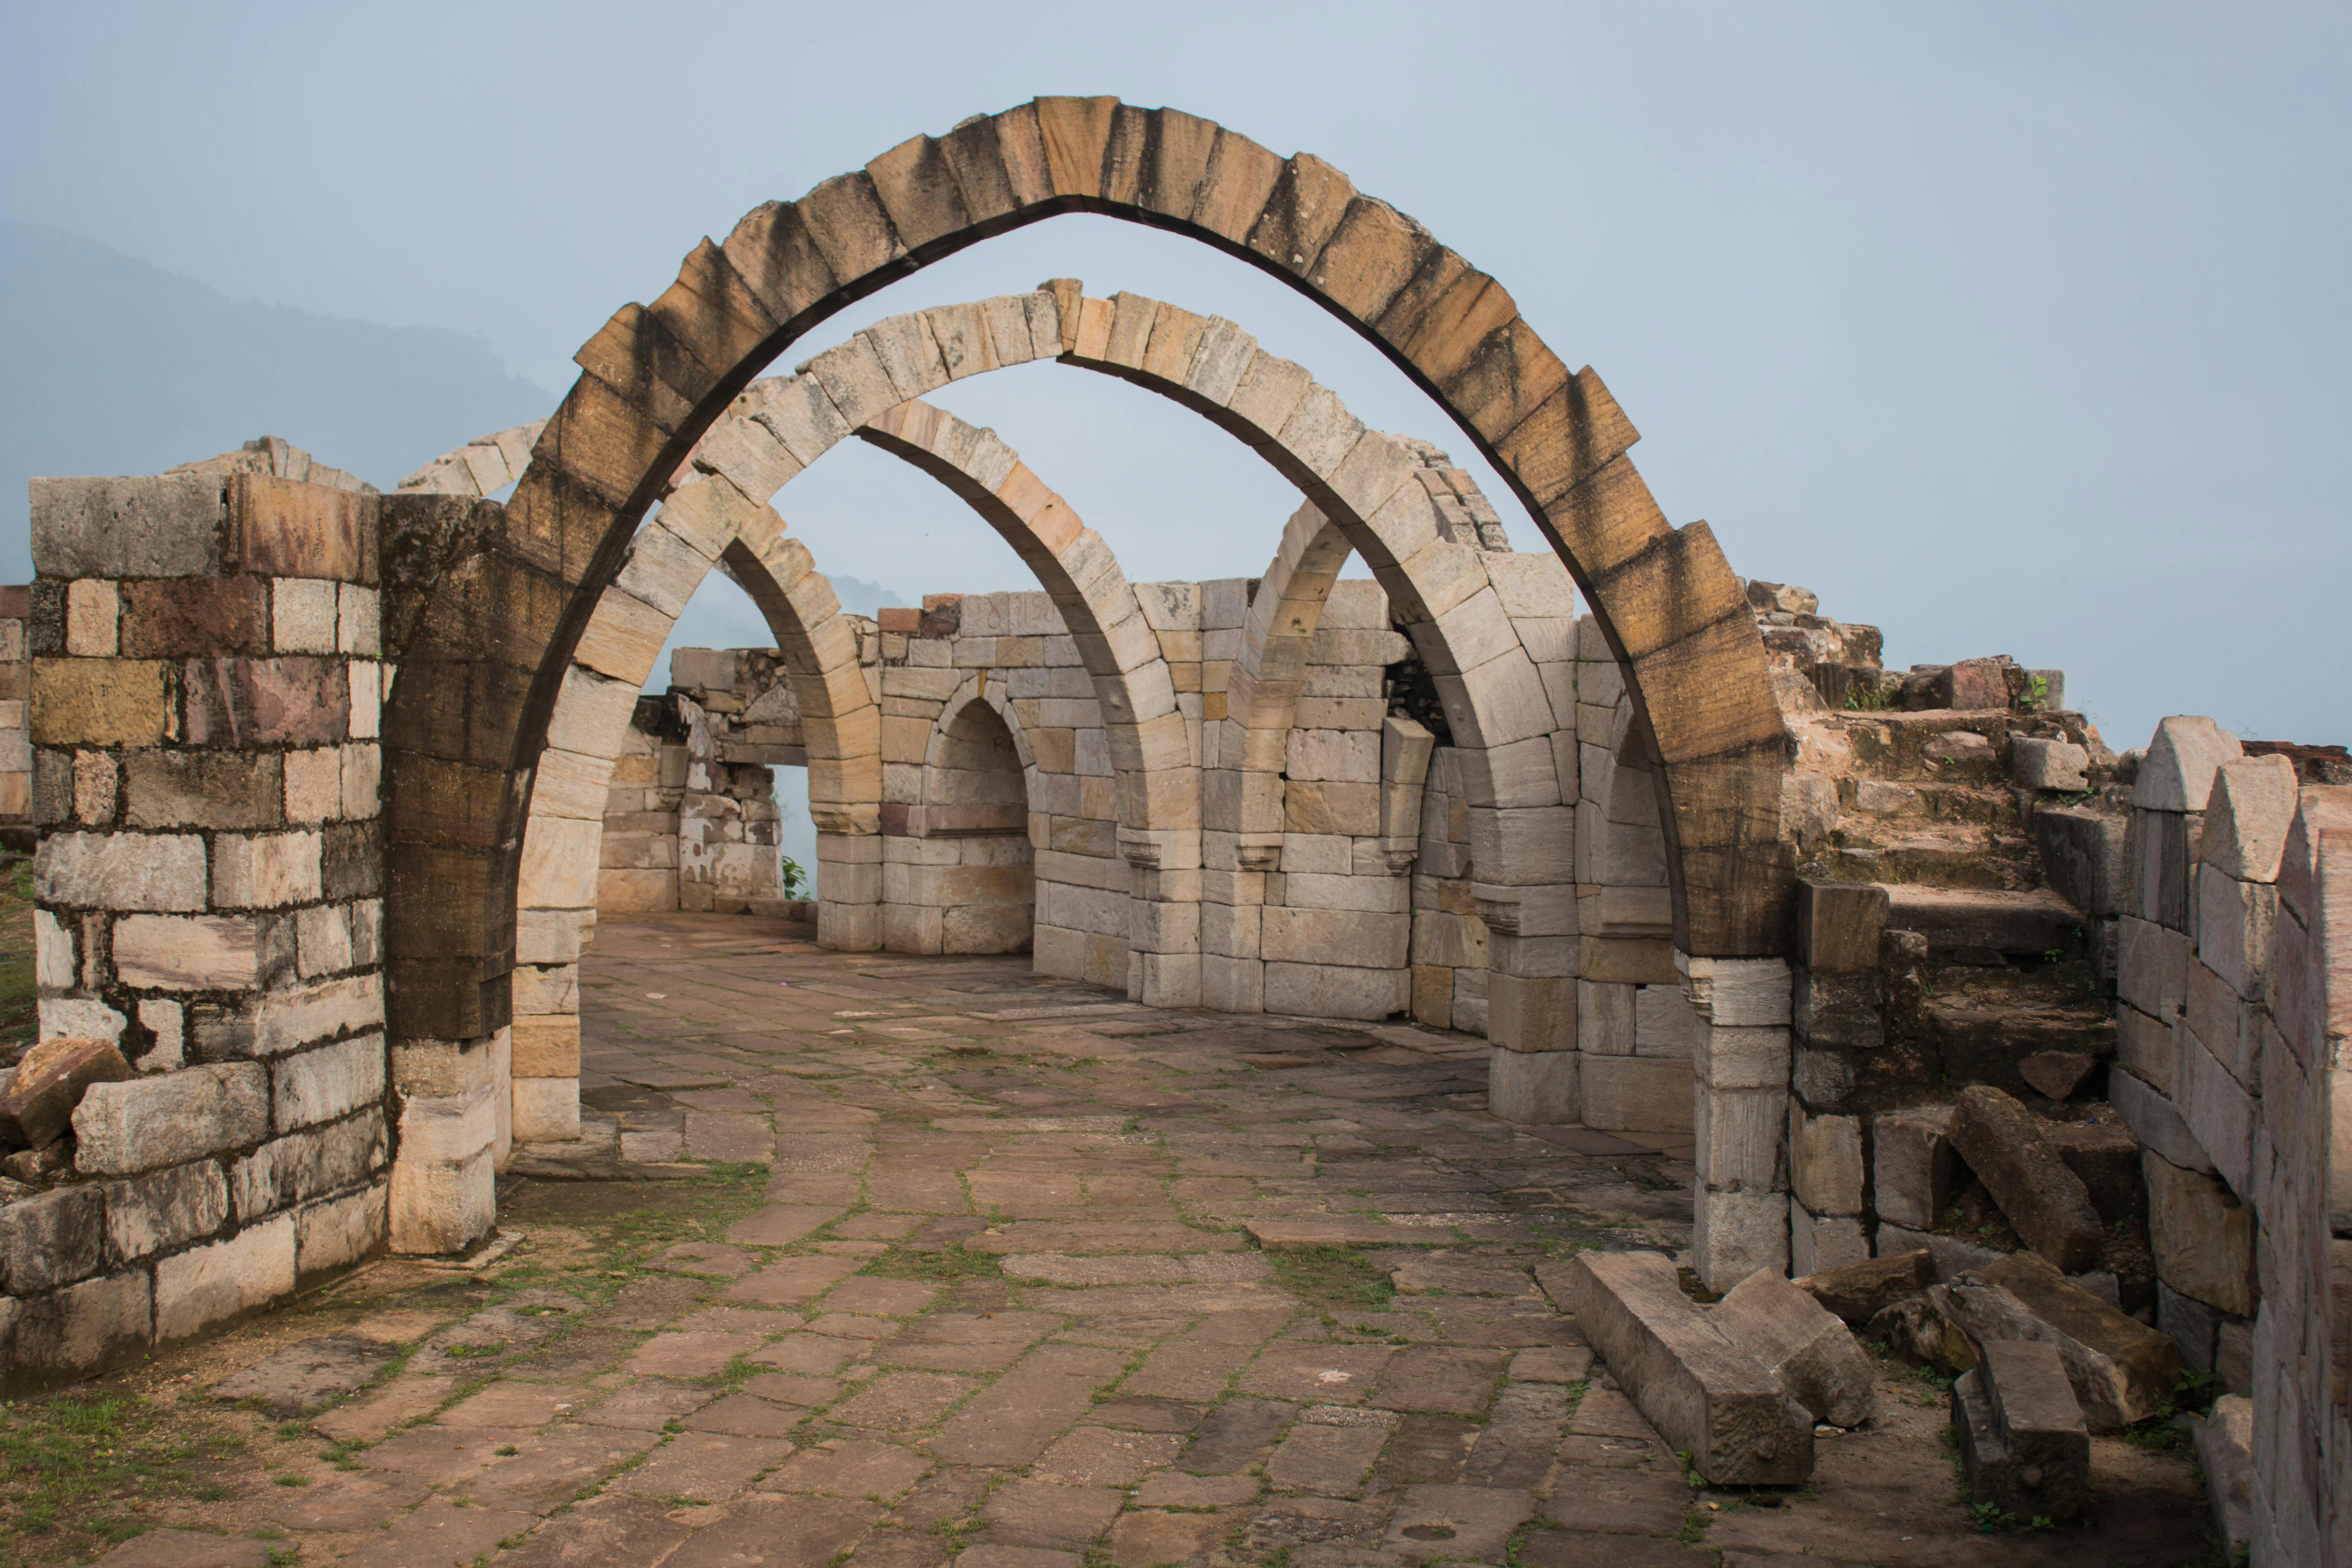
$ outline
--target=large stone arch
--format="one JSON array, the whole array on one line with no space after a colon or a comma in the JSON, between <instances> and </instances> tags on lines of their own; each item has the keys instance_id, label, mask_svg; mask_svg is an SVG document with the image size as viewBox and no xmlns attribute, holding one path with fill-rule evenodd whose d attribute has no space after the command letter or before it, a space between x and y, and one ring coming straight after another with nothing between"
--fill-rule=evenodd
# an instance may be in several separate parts
<instances>
[{"instance_id":1,"label":"large stone arch","mask_svg":"<svg viewBox=\"0 0 2352 1568\"><path fill-rule=\"evenodd\" d=\"M1582 587L1661 755L1678 945L1695 956L1780 952L1791 867L1777 834L1788 747L1758 637L1736 580L1704 524L1670 527L1626 456L1638 435L1592 371L1571 372L1543 342L1497 283L1317 157L1278 155L1206 120L1102 98L1051 98L963 122L943 139L921 135L792 201L755 208L720 246L705 240L652 306L627 305L576 356L585 371L543 432L494 536L425 607L385 722L388 771L397 805L390 830L387 913L394 1034L409 1038L483 1038L504 1026L513 944L511 889L530 791L512 784L536 764L571 655L644 516L688 453L762 367L823 320L893 281L982 239L1066 212L1092 211L1184 234L1262 268L1348 321L1432 395L1501 470ZM1233 338L1186 342L1173 334L1135 347L1181 377L1203 407L1296 471L1312 499L1376 503L1381 448L1307 439L1315 412L1253 372L1273 356L1226 357ZM878 360L833 391L860 424L904 398ZM467 694L463 743L448 745L433 695Z\"/></svg>"}]
</instances>

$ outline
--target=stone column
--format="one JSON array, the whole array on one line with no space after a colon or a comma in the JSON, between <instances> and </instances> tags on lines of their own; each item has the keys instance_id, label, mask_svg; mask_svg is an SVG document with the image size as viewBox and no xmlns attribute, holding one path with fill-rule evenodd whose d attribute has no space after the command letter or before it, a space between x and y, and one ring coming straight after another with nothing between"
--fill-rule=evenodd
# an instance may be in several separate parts
<instances>
[{"instance_id":1,"label":"stone column","mask_svg":"<svg viewBox=\"0 0 2352 1568\"><path fill-rule=\"evenodd\" d=\"M74 1116L73 1177L0 1212L18 1366L34 1375L86 1368L263 1307L383 1246L386 1232L386 1093L378 726L381 678L375 496L255 474L34 481L31 697L41 1034L113 1040L134 1075L89 1089Z\"/></svg>"},{"instance_id":2,"label":"stone column","mask_svg":"<svg viewBox=\"0 0 2352 1568\"><path fill-rule=\"evenodd\" d=\"M1721 1293L1759 1268L1786 1274L1790 1259L1788 1137L1791 1048L1791 973L1781 959L1719 959L1677 954L1675 958L1696 1023L1693 1063L1696 1182L1694 1196L1694 1260L1706 1288Z\"/></svg>"}]
</instances>

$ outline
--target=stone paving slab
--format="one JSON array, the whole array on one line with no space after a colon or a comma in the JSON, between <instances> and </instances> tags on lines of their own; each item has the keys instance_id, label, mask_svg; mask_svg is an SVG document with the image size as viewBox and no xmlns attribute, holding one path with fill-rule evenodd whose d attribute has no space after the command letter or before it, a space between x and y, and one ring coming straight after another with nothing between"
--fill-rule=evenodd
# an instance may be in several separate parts
<instances>
[{"instance_id":1,"label":"stone paving slab","mask_svg":"<svg viewBox=\"0 0 2352 1568\"><path fill-rule=\"evenodd\" d=\"M150 1519L221 1534L151 1533L117 1551L127 1568L260 1564L277 1531L310 1563L484 1560L499 1568L1399 1568L1438 1560L1528 1565L1771 1563L1809 1552L1860 1563L2169 1563L2203 1526L2194 1478L2178 1461L2096 1439L2093 1518L2066 1540L1981 1536L1954 1499L1933 1390L1882 1367L1878 1417L1822 1447L1815 1486L1759 1509L1742 1494L1698 1492L1534 1275L1583 1248L1677 1251L1688 1245L1688 1139L1504 1126L1483 1110L1483 1041L1415 1028L1162 1012L1028 972L1026 956L937 961L823 952L782 924L735 916L604 920L582 963L583 1142L521 1150L517 1168L587 1179L510 1179L499 1223L525 1239L499 1267L463 1279L391 1263L178 1356L210 1356L202 1387L325 1336L404 1350L406 1366L310 1418L306 1441L282 1439L257 1412L206 1402L215 1419L252 1424L215 1502L173 1501Z\"/></svg>"}]
</instances>

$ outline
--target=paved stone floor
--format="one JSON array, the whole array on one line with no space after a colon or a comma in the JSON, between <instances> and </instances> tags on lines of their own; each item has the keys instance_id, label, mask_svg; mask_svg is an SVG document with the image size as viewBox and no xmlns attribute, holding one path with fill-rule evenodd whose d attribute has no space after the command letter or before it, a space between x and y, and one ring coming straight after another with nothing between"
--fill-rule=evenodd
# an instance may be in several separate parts
<instances>
[{"instance_id":1,"label":"paved stone floor","mask_svg":"<svg viewBox=\"0 0 2352 1568\"><path fill-rule=\"evenodd\" d=\"M1573 1247L1687 1246L1688 1140L1507 1127L1482 1111L1484 1042L1415 1029L1158 1012L1026 973L1026 958L930 960L821 952L801 925L684 915L606 921L582 972L589 1141L562 1159L521 1158L501 1208L509 1251L471 1270L390 1262L118 1382L253 1435L201 1467L214 1500L158 1492L138 1514L160 1529L116 1549L119 1564L448 1563L939 1568L1148 1568L1190 1563L1328 1568L1454 1561L1559 1568L1614 1564L2202 1563L2210 1553L2197 1480L2182 1459L2105 1438L2094 1444L2100 1501L2088 1528L1984 1534L1958 1500L1938 1387L1889 1366L1872 1428L1822 1438L1812 1485L1751 1494L1696 1489L1531 1277ZM405 1359L323 1414L285 1422L203 1395L226 1373L318 1339Z\"/></svg>"}]
</instances>

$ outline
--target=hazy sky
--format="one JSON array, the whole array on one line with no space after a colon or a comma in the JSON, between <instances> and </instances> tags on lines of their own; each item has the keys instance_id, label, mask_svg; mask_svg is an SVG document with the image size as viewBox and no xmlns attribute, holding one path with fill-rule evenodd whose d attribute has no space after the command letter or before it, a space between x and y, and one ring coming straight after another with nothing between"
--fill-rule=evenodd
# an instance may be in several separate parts
<instances>
[{"instance_id":1,"label":"hazy sky","mask_svg":"<svg viewBox=\"0 0 2352 1568\"><path fill-rule=\"evenodd\" d=\"M1814 586L1829 614L1885 626L1890 663L2002 652L2070 671L2069 697L2127 747L2164 712L2203 711L2251 733L2324 742L2352 739L2339 605L2352 585L2347 501L2352 9L2252 5L1045 5L47 6L0 10L0 215L68 228L234 294L380 322L470 330L552 395L571 380L570 355L623 301L652 300L696 239L924 132L1041 93L1112 93L1216 118L1277 150L1318 153L1501 279L1563 358L1597 367L1646 437L1634 456L1675 522L1709 519L1739 573ZM961 384L938 400L1001 433L1112 542L1135 579L1256 574L1296 499L1237 445L1144 392L1051 364ZM795 362L875 316L1078 276L1097 294L1128 288L1231 316L1334 385L1369 422L1467 449L1433 407L1371 352L1286 289L1205 248L1099 218L1063 218L988 245L894 287L787 356ZM887 457L846 448L779 498L825 566L915 592L1022 586L1018 562L974 518Z\"/></svg>"}]
</instances>

